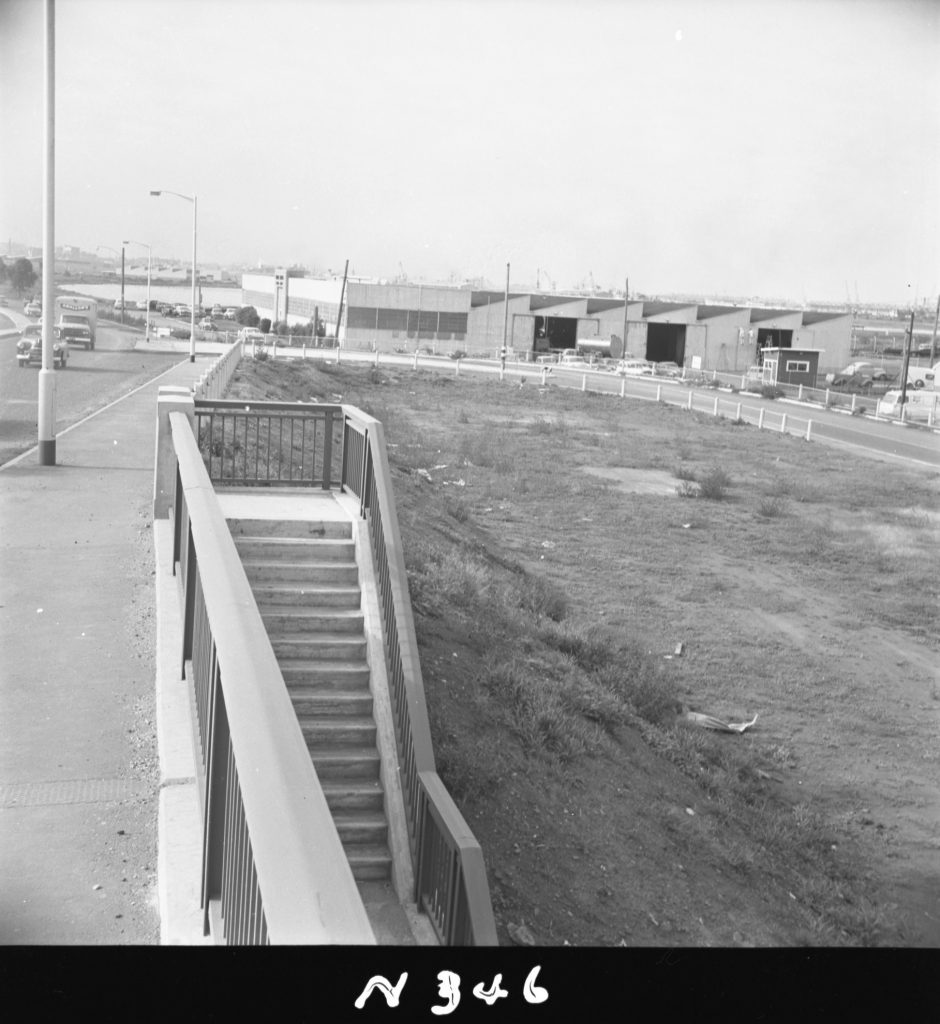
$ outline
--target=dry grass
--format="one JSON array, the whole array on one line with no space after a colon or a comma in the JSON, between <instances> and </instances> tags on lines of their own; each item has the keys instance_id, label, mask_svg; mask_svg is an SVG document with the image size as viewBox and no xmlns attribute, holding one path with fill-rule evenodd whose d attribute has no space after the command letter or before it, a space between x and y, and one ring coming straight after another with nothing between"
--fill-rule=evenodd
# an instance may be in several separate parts
<instances>
[{"instance_id":1,"label":"dry grass","mask_svg":"<svg viewBox=\"0 0 940 1024\"><path fill-rule=\"evenodd\" d=\"M832 720L833 729L818 728L818 742L836 750L861 713L872 730L902 727L905 715L884 711L874 680L862 682L819 641L805 642L816 615L829 614L832 639L889 624L913 639L936 634L940 573L940 529L934 513L937 474L915 474L889 463L871 463L789 437L748 429L726 430L709 418L671 407L554 390L547 394L462 377L458 383L426 372L380 371L345 365L285 371L281 398L337 393L384 421L393 468L402 475L397 497L419 636L459 628L471 648L485 653L467 684L462 713L474 717L472 738L457 723L455 706L429 698L441 773L457 798L472 806L496 797L514 765L502 736L511 736L537 778L541 764L567 764L607 749L623 725L638 729L650 747L700 787L728 829L710 840L737 872L783 878L807 915L800 942L866 944L897 934L862 895L859 880L832 855L834 827L809 797L794 806L775 797L766 779L792 770L802 756L787 733L787 724ZM670 470L695 503L666 496L627 496L610 482L578 471L582 465ZM761 711L767 727L732 740L676 724L680 703L731 717ZM687 652L681 659L663 660L681 639ZM431 482L417 480L417 469L430 471Z\"/></svg>"}]
</instances>

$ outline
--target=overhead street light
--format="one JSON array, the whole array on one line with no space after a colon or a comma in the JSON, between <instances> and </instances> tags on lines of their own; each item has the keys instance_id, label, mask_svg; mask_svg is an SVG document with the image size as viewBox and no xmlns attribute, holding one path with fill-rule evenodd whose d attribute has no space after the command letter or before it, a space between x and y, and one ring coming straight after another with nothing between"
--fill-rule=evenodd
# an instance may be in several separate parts
<instances>
[{"instance_id":1,"label":"overhead street light","mask_svg":"<svg viewBox=\"0 0 940 1024\"><path fill-rule=\"evenodd\" d=\"M190 346L190 362L195 362L195 326L197 286L196 267L197 235L197 195L188 195L169 190L150 190L150 196L159 196L165 194L173 195L193 203L192 278L191 323Z\"/></svg>"},{"instance_id":2,"label":"overhead street light","mask_svg":"<svg viewBox=\"0 0 940 1024\"><path fill-rule=\"evenodd\" d=\"M123 243L124 246L131 244L139 245L148 249L147 295L145 340L148 344L150 340L151 320L151 281L152 259L152 246L149 244L132 240L125 240Z\"/></svg>"}]
</instances>

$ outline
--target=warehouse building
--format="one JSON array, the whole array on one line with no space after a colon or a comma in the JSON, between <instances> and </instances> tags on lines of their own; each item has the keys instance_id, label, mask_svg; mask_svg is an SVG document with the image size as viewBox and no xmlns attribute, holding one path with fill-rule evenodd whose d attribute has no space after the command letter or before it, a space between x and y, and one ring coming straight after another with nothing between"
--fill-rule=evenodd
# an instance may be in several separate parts
<instances>
[{"instance_id":1,"label":"warehouse building","mask_svg":"<svg viewBox=\"0 0 940 1024\"><path fill-rule=\"evenodd\" d=\"M851 360L852 314L801 310L723 306L692 302L628 301L616 298L513 291L507 296L501 291L354 280L289 277L283 270L272 274L245 275L242 280L242 304L254 306L261 317L293 324L308 324L316 315L324 325L326 335L352 351L412 352L416 349L447 355L458 353L495 357L505 340L515 358L528 359L578 347L579 341L598 352L604 339L622 339L626 320L626 353L655 362L671 362L700 371L745 372L749 366L761 365L763 349L810 349L820 351L820 370L839 370Z\"/></svg>"}]
</instances>

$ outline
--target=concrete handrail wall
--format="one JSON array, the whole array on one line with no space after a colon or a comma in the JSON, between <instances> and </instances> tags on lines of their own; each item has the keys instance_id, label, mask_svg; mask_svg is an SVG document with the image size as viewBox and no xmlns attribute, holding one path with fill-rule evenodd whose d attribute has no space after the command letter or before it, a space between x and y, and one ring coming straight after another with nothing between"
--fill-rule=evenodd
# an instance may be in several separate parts
<instances>
[{"instance_id":1,"label":"concrete handrail wall","mask_svg":"<svg viewBox=\"0 0 940 1024\"><path fill-rule=\"evenodd\" d=\"M221 355L199 379L193 388L193 392L199 397L209 399L218 398L222 396L239 362L244 356L244 341L236 340L225 353Z\"/></svg>"},{"instance_id":2,"label":"concrete handrail wall","mask_svg":"<svg viewBox=\"0 0 940 1024\"><path fill-rule=\"evenodd\" d=\"M168 413L177 482L173 498L177 534L173 551L188 553L178 563L183 575L184 651L194 643L193 613L199 596L209 627L208 645L214 678L209 681L215 695L206 705L213 709L202 729L206 778L204 807L204 879L209 879L203 900L224 899L210 884L213 865L227 864L228 885L251 886L252 915L262 915L265 941L273 943L373 944L374 936L242 564L200 455L189 417L181 409ZM248 841L232 852L209 849L214 840L224 844L229 837L233 803L243 822ZM225 770L224 757L215 756L220 746L238 771ZM226 774L221 780L210 776L217 770Z\"/></svg>"},{"instance_id":3,"label":"concrete handrail wall","mask_svg":"<svg viewBox=\"0 0 940 1024\"><path fill-rule=\"evenodd\" d=\"M415 866L415 900L420 909L426 912L441 942L447 945L498 945L498 941L481 847L437 773L395 502L382 423L352 406L345 406L342 471L343 489L359 499L362 515L366 519L374 559L379 602L382 615L389 688L400 764L399 772Z\"/></svg>"}]
</instances>

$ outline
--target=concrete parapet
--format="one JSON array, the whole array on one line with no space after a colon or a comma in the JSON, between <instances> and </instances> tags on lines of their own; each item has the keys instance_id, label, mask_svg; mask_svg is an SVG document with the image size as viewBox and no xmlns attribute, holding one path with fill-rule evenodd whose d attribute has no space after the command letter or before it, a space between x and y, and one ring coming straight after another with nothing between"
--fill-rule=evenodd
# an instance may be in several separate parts
<instances>
[{"instance_id":1,"label":"concrete parapet","mask_svg":"<svg viewBox=\"0 0 940 1024\"><path fill-rule=\"evenodd\" d=\"M153 509L154 519L166 518L172 503L175 486L175 471L176 461L173 449L169 417L171 412L181 412L186 414L191 424L195 424L194 401L190 388L174 386L162 386L159 391L157 403L157 419L154 464L154 490Z\"/></svg>"}]
</instances>

